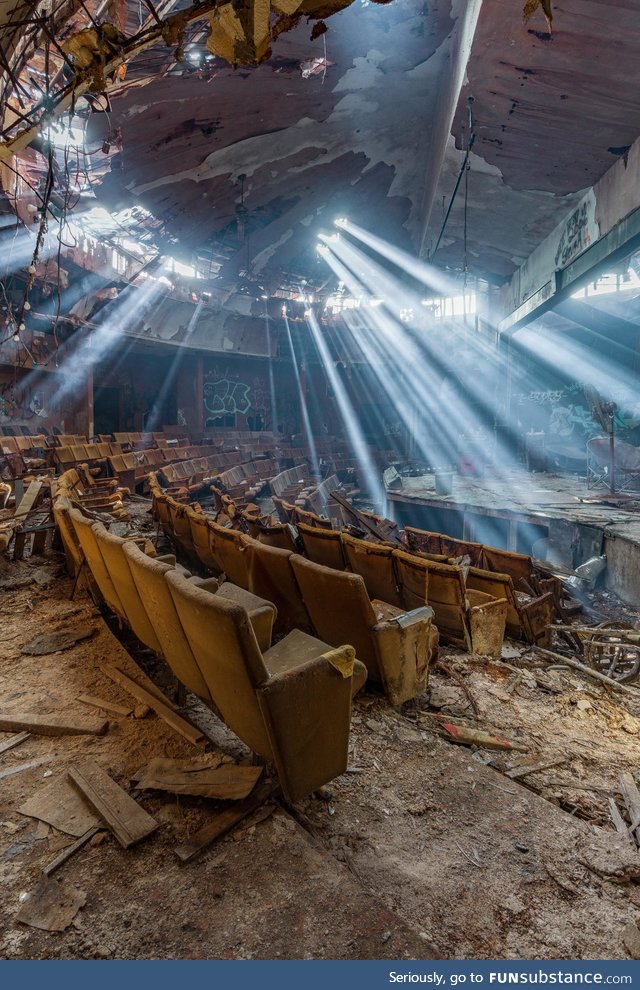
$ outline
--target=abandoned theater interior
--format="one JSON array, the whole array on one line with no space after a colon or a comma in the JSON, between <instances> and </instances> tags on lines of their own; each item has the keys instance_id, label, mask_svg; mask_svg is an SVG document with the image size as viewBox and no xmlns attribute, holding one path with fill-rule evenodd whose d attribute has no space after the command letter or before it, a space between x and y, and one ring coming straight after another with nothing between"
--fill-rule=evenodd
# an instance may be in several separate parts
<instances>
[{"instance_id":1,"label":"abandoned theater interior","mask_svg":"<svg viewBox=\"0 0 640 990\"><path fill-rule=\"evenodd\" d=\"M640 21L629 0L137 0L0 0L0 955L6 959L640 959L640 89Z\"/></svg>"}]
</instances>

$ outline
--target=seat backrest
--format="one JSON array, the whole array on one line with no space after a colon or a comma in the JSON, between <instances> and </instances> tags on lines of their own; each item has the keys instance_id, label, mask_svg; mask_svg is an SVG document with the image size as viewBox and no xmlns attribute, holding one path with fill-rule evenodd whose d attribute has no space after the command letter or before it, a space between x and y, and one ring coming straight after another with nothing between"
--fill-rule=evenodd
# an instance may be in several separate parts
<instances>
[{"instance_id":1,"label":"seat backrest","mask_svg":"<svg viewBox=\"0 0 640 990\"><path fill-rule=\"evenodd\" d=\"M331 519L320 516L313 512L304 510L296 506L296 518L297 522L313 527L331 530L333 527Z\"/></svg>"},{"instance_id":2,"label":"seat backrest","mask_svg":"<svg viewBox=\"0 0 640 990\"><path fill-rule=\"evenodd\" d=\"M320 639L332 646L348 644L355 648L357 658L366 664L370 677L379 681L380 677L372 631L376 624L376 618L362 576L344 571L339 571L315 563L295 553L290 558L290 563L312 623Z\"/></svg>"},{"instance_id":3,"label":"seat backrest","mask_svg":"<svg viewBox=\"0 0 640 990\"><path fill-rule=\"evenodd\" d=\"M249 591L275 605L277 612L274 628L278 634L286 634L295 628L308 633L312 632L312 625L299 587L290 564L291 551L267 545L250 538L246 538L249 576Z\"/></svg>"},{"instance_id":4,"label":"seat backrest","mask_svg":"<svg viewBox=\"0 0 640 990\"><path fill-rule=\"evenodd\" d=\"M53 515L65 552L68 571L75 576L84 562L84 554L70 516L72 504L66 496L60 495L53 501Z\"/></svg>"},{"instance_id":5,"label":"seat backrest","mask_svg":"<svg viewBox=\"0 0 640 990\"><path fill-rule=\"evenodd\" d=\"M290 526L286 523L269 525L257 521L258 534L257 539L262 543L274 547L278 547L293 552L297 551L295 540Z\"/></svg>"},{"instance_id":6,"label":"seat backrest","mask_svg":"<svg viewBox=\"0 0 640 990\"><path fill-rule=\"evenodd\" d=\"M85 559L100 593L109 608L122 619L126 621L126 612L124 604L120 598L103 558L93 527L95 521L83 515L77 508L70 508L69 516Z\"/></svg>"},{"instance_id":7,"label":"seat backrest","mask_svg":"<svg viewBox=\"0 0 640 990\"><path fill-rule=\"evenodd\" d=\"M424 531L410 526L405 526L404 532L407 538L407 543L409 550L413 552L418 551L435 554L442 554L441 543L441 534L428 531Z\"/></svg>"},{"instance_id":8,"label":"seat backrest","mask_svg":"<svg viewBox=\"0 0 640 990\"><path fill-rule=\"evenodd\" d=\"M345 570L346 564L340 531L328 530L299 523L297 527L298 533L303 543L305 554L314 563L340 570Z\"/></svg>"},{"instance_id":9,"label":"seat backrest","mask_svg":"<svg viewBox=\"0 0 640 990\"><path fill-rule=\"evenodd\" d=\"M71 446L62 446L54 449L55 457L61 466L63 465L76 464L77 459Z\"/></svg>"},{"instance_id":10,"label":"seat backrest","mask_svg":"<svg viewBox=\"0 0 640 990\"><path fill-rule=\"evenodd\" d=\"M467 575L466 584L467 589L484 593L496 599L507 599L507 626L511 635L519 635L521 624L516 602L512 578L507 574L490 571L475 567L470 567Z\"/></svg>"},{"instance_id":11,"label":"seat backrest","mask_svg":"<svg viewBox=\"0 0 640 990\"><path fill-rule=\"evenodd\" d=\"M377 599L398 607L402 607L403 603L396 578L393 555L393 548L356 539L343 533L342 542L348 565L351 571L363 577L370 599Z\"/></svg>"},{"instance_id":12,"label":"seat backrest","mask_svg":"<svg viewBox=\"0 0 640 990\"><path fill-rule=\"evenodd\" d=\"M155 516L165 533L169 534L173 533L171 516L168 503L169 496L163 493L154 495L153 504L153 509Z\"/></svg>"},{"instance_id":13,"label":"seat backrest","mask_svg":"<svg viewBox=\"0 0 640 990\"><path fill-rule=\"evenodd\" d=\"M58 478L57 491L74 492L84 492L84 487L81 478L76 468L71 468L63 472Z\"/></svg>"},{"instance_id":14,"label":"seat backrest","mask_svg":"<svg viewBox=\"0 0 640 990\"><path fill-rule=\"evenodd\" d=\"M469 643L464 576L463 570L459 567L426 559L413 557L403 551L394 551L399 578L404 592L409 564L404 558L423 564L428 573L427 586L427 604L433 608L435 616L435 623L442 635L455 643L469 648Z\"/></svg>"},{"instance_id":15,"label":"seat backrest","mask_svg":"<svg viewBox=\"0 0 640 990\"><path fill-rule=\"evenodd\" d=\"M425 606L428 600L429 576L428 563L426 559L409 554L401 550L393 550L393 558L403 607L408 611Z\"/></svg>"},{"instance_id":16,"label":"seat backrest","mask_svg":"<svg viewBox=\"0 0 640 990\"><path fill-rule=\"evenodd\" d=\"M86 445L78 443L73 445L71 448L74 457L76 461L87 461L95 458L96 455L92 453L90 447L88 450Z\"/></svg>"},{"instance_id":17,"label":"seat backrest","mask_svg":"<svg viewBox=\"0 0 640 990\"><path fill-rule=\"evenodd\" d=\"M201 673L183 629L165 576L172 569L171 565L154 559L148 556L132 541L128 541L123 548L133 579L150 621L153 625L162 649L162 654L178 680L199 697L210 703L211 695Z\"/></svg>"},{"instance_id":18,"label":"seat backrest","mask_svg":"<svg viewBox=\"0 0 640 990\"><path fill-rule=\"evenodd\" d=\"M229 581L248 591L249 584L248 563L246 551L246 538L239 531L223 527L211 520L209 524L211 550L214 558L220 562L221 566Z\"/></svg>"},{"instance_id":19,"label":"seat backrest","mask_svg":"<svg viewBox=\"0 0 640 990\"><path fill-rule=\"evenodd\" d=\"M482 554L483 548L482 544L468 541L460 540L440 534L441 553L448 558L454 559L467 556L470 557L471 565L477 567L483 566L482 561Z\"/></svg>"},{"instance_id":20,"label":"seat backrest","mask_svg":"<svg viewBox=\"0 0 640 990\"><path fill-rule=\"evenodd\" d=\"M190 528L192 544L195 554L204 566L215 574L220 573L223 568L212 552L212 546L210 536L210 519L203 513L199 513L188 507L186 515Z\"/></svg>"},{"instance_id":21,"label":"seat backrest","mask_svg":"<svg viewBox=\"0 0 640 990\"><path fill-rule=\"evenodd\" d=\"M171 519L171 524L174 537L186 552L190 554L195 553L194 549L189 519L187 513L187 506L178 502L173 497L167 497L167 503L169 512Z\"/></svg>"},{"instance_id":22,"label":"seat backrest","mask_svg":"<svg viewBox=\"0 0 640 990\"><path fill-rule=\"evenodd\" d=\"M225 723L255 752L270 760L273 755L256 695L256 688L268 680L268 675L246 611L238 604L196 586L173 568L165 574L165 578L174 602L182 626L209 692Z\"/></svg>"},{"instance_id":23,"label":"seat backrest","mask_svg":"<svg viewBox=\"0 0 640 990\"><path fill-rule=\"evenodd\" d=\"M160 643L132 576L128 561L124 553L125 540L108 532L101 523L94 523L93 528L101 554L118 597L122 603L128 624L139 640L155 652L162 653Z\"/></svg>"},{"instance_id":24,"label":"seat backrest","mask_svg":"<svg viewBox=\"0 0 640 990\"><path fill-rule=\"evenodd\" d=\"M510 575L517 588L522 580L529 585L533 570L532 557L485 545L482 549L482 562L479 566L487 570Z\"/></svg>"}]
</instances>

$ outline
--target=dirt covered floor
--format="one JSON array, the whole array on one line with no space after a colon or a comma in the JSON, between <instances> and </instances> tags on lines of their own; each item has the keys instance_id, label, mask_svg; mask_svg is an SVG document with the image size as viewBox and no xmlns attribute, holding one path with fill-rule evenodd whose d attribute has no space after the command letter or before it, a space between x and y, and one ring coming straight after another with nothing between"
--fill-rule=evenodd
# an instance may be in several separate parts
<instances>
[{"instance_id":1,"label":"dirt covered floor","mask_svg":"<svg viewBox=\"0 0 640 990\"><path fill-rule=\"evenodd\" d=\"M640 922L640 854L628 837L617 833L610 817L610 797L623 809L618 776L640 769L640 699L614 692L568 670L556 670L509 641L499 663L444 649L427 693L398 712L372 691L355 701L349 771L317 796L293 807L271 800L191 863L180 864L174 849L220 812L220 802L134 789L133 775L154 757L187 758L201 753L152 712L141 718L92 709L77 699L85 693L132 709L136 702L101 670L107 662L137 674L131 659L83 593L70 601L72 584L54 552L0 569L2 712L35 712L67 717L101 715L110 721L106 735L33 736L0 756L0 954L5 958L626 958L633 952L635 922ZM18 811L28 799L66 781L67 769L88 757L98 763L160 823L158 831L127 851L103 830L55 872L56 881L81 892L84 904L64 931L50 933L19 923L16 918L46 867L74 838ZM209 749L238 764L249 761L249 752L194 699L188 696L185 712L213 739ZM445 739L440 717L511 740L516 750L456 745ZM89 625L92 635L59 652L34 657L21 651L37 635ZM171 681L154 658L138 654L137 659L164 689ZM524 774L523 766L553 765ZM40 760L10 776L4 772ZM600 610L616 604L601 599Z\"/></svg>"}]
</instances>

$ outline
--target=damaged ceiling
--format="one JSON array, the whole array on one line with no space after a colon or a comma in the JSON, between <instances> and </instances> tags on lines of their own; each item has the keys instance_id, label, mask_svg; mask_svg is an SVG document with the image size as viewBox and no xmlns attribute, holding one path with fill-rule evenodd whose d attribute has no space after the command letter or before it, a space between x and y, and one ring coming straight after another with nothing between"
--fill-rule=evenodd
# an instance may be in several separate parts
<instances>
[{"instance_id":1,"label":"damaged ceiling","mask_svg":"<svg viewBox=\"0 0 640 990\"><path fill-rule=\"evenodd\" d=\"M431 257L460 169L468 136L468 97L473 95L476 138L469 162L466 239L463 182L435 260L458 272L464 267L493 282L505 281L578 199L640 133L640 97L630 83L640 54L640 36L633 0L566 0L555 8L551 35L543 4L531 4L532 17L524 23L521 0L397 0L383 5L365 0L323 0L264 2L221 4L210 18L196 19L172 47L161 41L129 59L125 78L109 85L112 112L90 117L86 144L98 148L105 139L111 147L92 177L92 194L111 213L140 206L162 221L171 238L171 254L188 263L194 254L210 261L210 273L229 285L247 278L273 292L285 280L325 278L327 271L315 252L316 236L341 214L410 252ZM133 3L115 19L115 3L100 5L130 38L154 17ZM179 17L181 5L164 1L155 13ZM275 38L273 26L282 23L288 29Z\"/></svg>"}]
</instances>

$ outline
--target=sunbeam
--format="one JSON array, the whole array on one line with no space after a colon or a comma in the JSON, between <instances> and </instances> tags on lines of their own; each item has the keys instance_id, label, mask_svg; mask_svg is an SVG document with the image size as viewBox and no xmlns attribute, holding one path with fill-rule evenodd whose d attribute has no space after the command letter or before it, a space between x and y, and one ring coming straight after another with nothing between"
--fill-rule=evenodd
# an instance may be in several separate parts
<instances>
[{"instance_id":1,"label":"sunbeam","mask_svg":"<svg viewBox=\"0 0 640 990\"><path fill-rule=\"evenodd\" d=\"M372 459L357 415L332 359L325 339L314 312L309 309L306 319L320 357L324 371L327 377L344 423L348 438L353 446L354 452L365 481L365 487L379 508L385 505L384 489Z\"/></svg>"}]
</instances>

